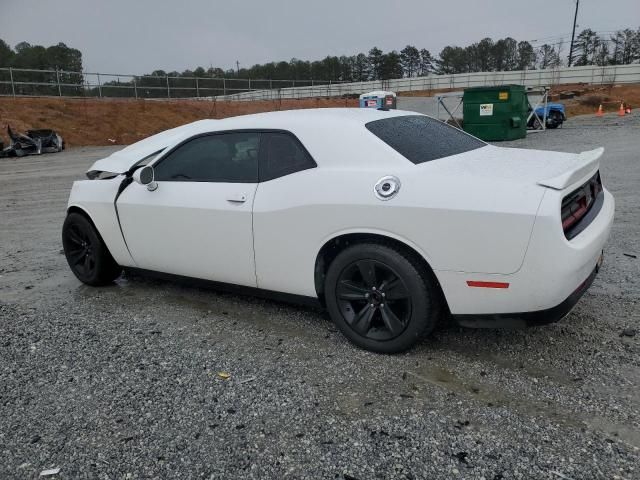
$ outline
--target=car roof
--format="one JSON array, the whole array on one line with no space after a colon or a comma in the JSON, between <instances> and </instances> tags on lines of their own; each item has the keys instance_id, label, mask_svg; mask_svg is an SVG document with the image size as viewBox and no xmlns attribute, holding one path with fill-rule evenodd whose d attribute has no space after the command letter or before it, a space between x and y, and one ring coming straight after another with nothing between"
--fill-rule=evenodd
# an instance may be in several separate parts
<instances>
[{"instance_id":1,"label":"car roof","mask_svg":"<svg viewBox=\"0 0 640 480\"><path fill-rule=\"evenodd\" d=\"M217 120L211 119L200 120L168 130L159 133L128 146L95 163L89 170L104 171L119 173L126 171L143 158L160 152L196 135L233 130L262 130L269 129L289 131L306 141L315 139L325 143L327 138L318 138L317 133L323 131L339 132L343 134L351 134L353 138L365 133L364 125L372 121L406 115L420 115L416 113L398 110L382 110L358 108L317 108L267 112L226 118Z\"/></svg>"},{"instance_id":2,"label":"car roof","mask_svg":"<svg viewBox=\"0 0 640 480\"><path fill-rule=\"evenodd\" d=\"M385 110L354 108L317 108L315 109L302 109L266 112L225 118L218 120L202 120L184 126L183 134L193 135L201 133L239 129L279 129L293 131L305 127L331 126L334 128L338 124L348 127L360 127L369 122L380 119L404 115L416 114L415 113L398 110Z\"/></svg>"}]
</instances>

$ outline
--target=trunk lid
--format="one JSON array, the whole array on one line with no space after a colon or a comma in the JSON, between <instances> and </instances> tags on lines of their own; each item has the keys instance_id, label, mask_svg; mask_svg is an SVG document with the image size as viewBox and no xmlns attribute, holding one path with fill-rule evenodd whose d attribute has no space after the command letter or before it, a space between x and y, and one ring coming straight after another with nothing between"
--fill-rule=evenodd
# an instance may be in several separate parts
<instances>
[{"instance_id":1,"label":"trunk lid","mask_svg":"<svg viewBox=\"0 0 640 480\"><path fill-rule=\"evenodd\" d=\"M484 177L493 180L503 180L511 184L538 185L559 190L564 189L581 179L588 177L597 171L599 167L599 160L605 150L601 148L577 154L549 151L503 147L488 145L485 147L423 164L426 168L434 169L434 173L451 174L457 177L471 177L480 178Z\"/></svg>"}]
</instances>

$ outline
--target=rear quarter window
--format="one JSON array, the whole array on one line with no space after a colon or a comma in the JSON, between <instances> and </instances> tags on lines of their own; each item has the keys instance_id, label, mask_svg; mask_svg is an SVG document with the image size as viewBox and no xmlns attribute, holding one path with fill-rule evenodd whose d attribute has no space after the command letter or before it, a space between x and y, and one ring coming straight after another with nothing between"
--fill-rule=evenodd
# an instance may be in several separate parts
<instances>
[{"instance_id":1,"label":"rear quarter window","mask_svg":"<svg viewBox=\"0 0 640 480\"><path fill-rule=\"evenodd\" d=\"M370 122L365 125L368 130L410 161L416 164L466 152L486 146L484 142L438 120L429 117L418 115L410 115L387 118Z\"/></svg>"},{"instance_id":2,"label":"rear quarter window","mask_svg":"<svg viewBox=\"0 0 640 480\"><path fill-rule=\"evenodd\" d=\"M315 168L317 165L306 150L292 134L283 132L265 132L261 134L259 177L261 182L267 181L311 168Z\"/></svg>"}]
</instances>

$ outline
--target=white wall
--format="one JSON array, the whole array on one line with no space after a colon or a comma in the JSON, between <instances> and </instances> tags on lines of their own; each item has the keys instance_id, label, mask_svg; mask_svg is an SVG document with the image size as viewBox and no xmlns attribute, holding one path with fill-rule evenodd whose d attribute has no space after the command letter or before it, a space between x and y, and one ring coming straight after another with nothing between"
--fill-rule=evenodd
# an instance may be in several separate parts
<instances>
[{"instance_id":1,"label":"white wall","mask_svg":"<svg viewBox=\"0 0 640 480\"><path fill-rule=\"evenodd\" d=\"M518 84L532 87L576 83L602 84L619 83L640 83L640 64L599 67L595 66L573 67L564 67L542 70L530 70L499 72L484 72L448 75L436 75L380 81L357 82L307 87L298 87L269 90L259 90L215 97L220 100L261 100L340 96L346 94L359 94L382 88L397 92L419 90L448 89L446 88L461 89L468 87L507 84Z\"/></svg>"}]
</instances>

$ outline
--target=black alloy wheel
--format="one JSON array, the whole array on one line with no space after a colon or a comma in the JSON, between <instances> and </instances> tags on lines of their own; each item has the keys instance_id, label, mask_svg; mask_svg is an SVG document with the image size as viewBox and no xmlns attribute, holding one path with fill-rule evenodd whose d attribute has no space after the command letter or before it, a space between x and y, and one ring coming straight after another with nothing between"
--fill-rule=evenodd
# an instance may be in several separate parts
<instances>
[{"instance_id":1,"label":"black alloy wheel","mask_svg":"<svg viewBox=\"0 0 640 480\"><path fill-rule=\"evenodd\" d=\"M109 284L120 275L121 269L111 255L90 221L82 214L73 212L68 215L63 226L62 239L65 256L72 271L77 278L84 283L95 286Z\"/></svg>"},{"instance_id":2,"label":"black alloy wheel","mask_svg":"<svg viewBox=\"0 0 640 480\"><path fill-rule=\"evenodd\" d=\"M401 277L387 264L371 259L364 259L352 263L344 269L339 277L336 292L337 299L341 314L352 329L362 337L377 340L390 340L400 335L405 329L411 314L412 301L407 287Z\"/></svg>"},{"instance_id":3,"label":"black alloy wheel","mask_svg":"<svg viewBox=\"0 0 640 480\"><path fill-rule=\"evenodd\" d=\"M76 224L72 224L67 231L67 240L69 245L68 258L71 268L78 271L79 274L84 277L90 277L93 273L96 267L95 246L92 250L93 245L87 232L83 230Z\"/></svg>"},{"instance_id":4,"label":"black alloy wheel","mask_svg":"<svg viewBox=\"0 0 640 480\"><path fill-rule=\"evenodd\" d=\"M431 332L442 318L443 300L436 279L418 257L392 245L381 243L353 244L340 252L329 266L325 280L325 298L327 309L335 324L348 339L358 346L372 351L384 353L395 353L407 350Z\"/></svg>"}]
</instances>

